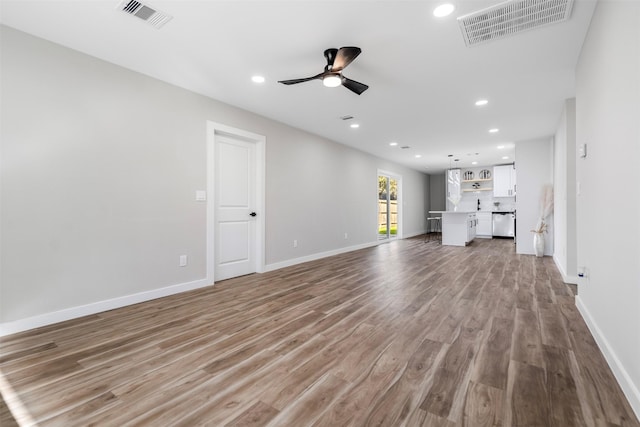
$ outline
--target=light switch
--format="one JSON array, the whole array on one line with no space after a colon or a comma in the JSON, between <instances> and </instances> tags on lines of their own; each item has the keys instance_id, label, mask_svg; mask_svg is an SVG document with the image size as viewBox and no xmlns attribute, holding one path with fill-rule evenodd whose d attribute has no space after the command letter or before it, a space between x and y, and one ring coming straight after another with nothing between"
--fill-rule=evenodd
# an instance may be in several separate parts
<instances>
[{"instance_id":1,"label":"light switch","mask_svg":"<svg viewBox=\"0 0 640 427\"><path fill-rule=\"evenodd\" d=\"M581 144L578 149L578 153L580 158L586 158L587 154L587 145L585 144Z\"/></svg>"},{"instance_id":2,"label":"light switch","mask_svg":"<svg viewBox=\"0 0 640 427\"><path fill-rule=\"evenodd\" d=\"M206 201L206 191L202 190L197 190L196 193L196 201Z\"/></svg>"}]
</instances>

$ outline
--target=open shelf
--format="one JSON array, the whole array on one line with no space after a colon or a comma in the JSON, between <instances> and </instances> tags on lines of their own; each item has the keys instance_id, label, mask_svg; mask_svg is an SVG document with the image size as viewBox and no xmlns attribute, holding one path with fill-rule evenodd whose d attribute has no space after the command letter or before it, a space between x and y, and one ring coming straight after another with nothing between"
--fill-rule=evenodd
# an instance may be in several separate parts
<instances>
[{"instance_id":1,"label":"open shelf","mask_svg":"<svg viewBox=\"0 0 640 427\"><path fill-rule=\"evenodd\" d=\"M492 178L487 178L489 179L480 179L462 180L461 182L465 183L474 182L483 182L492 181Z\"/></svg>"},{"instance_id":2,"label":"open shelf","mask_svg":"<svg viewBox=\"0 0 640 427\"><path fill-rule=\"evenodd\" d=\"M484 187L486 188L468 189L464 189L461 191L465 192L469 192L486 191L491 191L494 189L492 188L488 188Z\"/></svg>"}]
</instances>

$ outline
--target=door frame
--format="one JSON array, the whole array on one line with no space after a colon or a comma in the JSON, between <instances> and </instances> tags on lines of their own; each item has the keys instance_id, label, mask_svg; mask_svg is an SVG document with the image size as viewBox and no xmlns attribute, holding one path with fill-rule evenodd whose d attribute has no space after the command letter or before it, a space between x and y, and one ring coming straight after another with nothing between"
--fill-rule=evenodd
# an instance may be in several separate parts
<instances>
[{"instance_id":1,"label":"door frame","mask_svg":"<svg viewBox=\"0 0 640 427\"><path fill-rule=\"evenodd\" d=\"M403 238L403 209L402 182L402 175L387 170L379 169L378 168L376 178L376 200L378 196L377 178L382 175L396 180L398 187L397 199L398 219L398 224L397 233L395 237L391 238L390 233L388 238L378 241L381 243L388 242L392 240L397 240ZM390 231L388 228L388 232Z\"/></svg>"},{"instance_id":2,"label":"door frame","mask_svg":"<svg viewBox=\"0 0 640 427\"><path fill-rule=\"evenodd\" d=\"M256 203L255 210L258 214L255 223L255 272L260 273L265 272L265 184L266 158L265 154L266 142L266 137L258 134L211 121L207 121L206 142L206 189L207 193L206 214L206 275L208 283L214 283L215 255L215 178L216 174L215 165L215 153L216 135L222 135L238 139L255 144L256 150L256 168L255 175Z\"/></svg>"}]
</instances>

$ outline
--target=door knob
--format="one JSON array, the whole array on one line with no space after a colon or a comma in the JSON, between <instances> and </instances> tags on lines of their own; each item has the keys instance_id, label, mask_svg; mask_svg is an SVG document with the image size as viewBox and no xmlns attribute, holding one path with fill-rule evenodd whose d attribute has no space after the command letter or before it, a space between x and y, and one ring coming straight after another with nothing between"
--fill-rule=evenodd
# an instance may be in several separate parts
<instances>
[{"instance_id":1,"label":"door knob","mask_svg":"<svg viewBox=\"0 0 640 427\"><path fill-rule=\"evenodd\" d=\"M254 217L258 214L256 212L252 212L249 214L251 217Z\"/></svg>"}]
</instances>

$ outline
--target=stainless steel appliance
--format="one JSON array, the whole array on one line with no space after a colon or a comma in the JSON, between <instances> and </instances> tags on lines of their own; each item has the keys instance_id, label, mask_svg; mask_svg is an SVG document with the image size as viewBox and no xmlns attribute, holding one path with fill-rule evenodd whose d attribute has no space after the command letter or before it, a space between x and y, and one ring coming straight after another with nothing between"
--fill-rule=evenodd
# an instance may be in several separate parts
<instances>
[{"instance_id":1,"label":"stainless steel appliance","mask_svg":"<svg viewBox=\"0 0 640 427\"><path fill-rule=\"evenodd\" d=\"M492 233L493 237L515 237L515 212L493 212L492 217Z\"/></svg>"}]
</instances>

